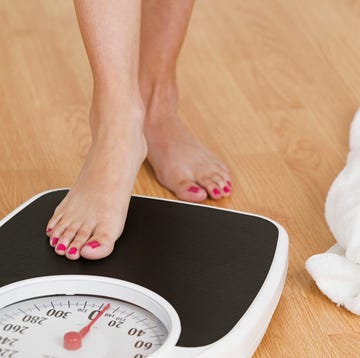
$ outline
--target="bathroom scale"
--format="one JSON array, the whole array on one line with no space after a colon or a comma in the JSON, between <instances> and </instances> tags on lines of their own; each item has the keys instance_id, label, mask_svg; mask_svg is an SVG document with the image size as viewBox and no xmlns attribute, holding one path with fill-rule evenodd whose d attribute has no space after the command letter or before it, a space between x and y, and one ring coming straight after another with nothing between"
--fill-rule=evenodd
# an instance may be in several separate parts
<instances>
[{"instance_id":1,"label":"bathroom scale","mask_svg":"<svg viewBox=\"0 0 360 358\"><path fill-rule=\"evenodd\" d=\"M45 233L47 223L56 207L67 193L67 188L42 192L23 204L0 221L0 356L11 358L146 358L193 358L251 357L260 343L278 303L286 277L288 258L288 238L285 230L275 221L257 215L203 205L136 195L132 196L124 230L111 255L101 260L91 261L83 259L72 261L55 254Z\"/></svg>"}]
</instances>

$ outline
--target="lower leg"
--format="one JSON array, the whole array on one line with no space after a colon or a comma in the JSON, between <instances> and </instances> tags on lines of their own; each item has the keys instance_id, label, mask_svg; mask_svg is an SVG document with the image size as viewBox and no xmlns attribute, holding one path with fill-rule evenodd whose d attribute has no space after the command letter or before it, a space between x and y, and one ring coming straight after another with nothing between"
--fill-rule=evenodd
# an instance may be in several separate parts
<instances>
[{"instance_id":1,"label":"lower leg","mask_svg":"<svg viewBox=\"0 0 360 358\"><path fill-rule=\"evenodd\" d=\"M92 144L81 171L69 192L56 209L48 224L47 231L51 245L55 248L55 252L75 260L81 256L90 259L98 259L111 254L115 242L122 232L130 198L137 172L146 155L146 146L143 134L143 106L138 83L138 67L141 7L140 0L108 0L103 2L95 0L77 0L75 4L79 25L89 59L94 80L93 98L90 113L90 123L92 138Z\"/></svg>"},{"instance_id":2,"label":"lower leg","mask_svg":"<svg viewBox=\"0 0 360 358\"><path fill-rule=\"evenodd\" d=\"M194 0L171 1L165 0L143 0L142 11L141 36L141 49L139 75L141 91L145 101L145 106L148 104L155 86L161 91L167 84L169 92L173 90L173 84L175 81L175 71L177 61L189 22L194 2Z\"/></svg>"},{"instance_id":3,"label":"lower leg","mask_svg":"<svg viewBox=\"0 0 360 358\"><path fill-rule=\"evenodd\" d=\"M148 146L148 159L152 166L160 183L172 191L181 199L191 201L202 201L208 196L214 199L229 195L231 183L227 168L223 163L199 143L195 139L179 120L177 112L178 100L176 81L176 63L183 42L193 6L194 0L171 1L165 0L144 0L142 8L142 15L140 65L139 69L140 87L146 109L145 124L144 128Z\"/></svg>"}]
</instances>

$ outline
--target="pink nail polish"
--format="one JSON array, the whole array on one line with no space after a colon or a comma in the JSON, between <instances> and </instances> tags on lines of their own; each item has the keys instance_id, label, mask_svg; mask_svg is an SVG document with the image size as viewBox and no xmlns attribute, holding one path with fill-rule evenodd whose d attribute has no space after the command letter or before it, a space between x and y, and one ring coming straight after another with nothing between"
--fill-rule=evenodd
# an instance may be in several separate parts
<instances>
[{"instance_id":1,"label":"pink nail polish","mask_svg":"<svg viewBox=\"0 0 360 358\"><path fill-rule=\"evenodd\" d=\"M233 184L229 181L227 181L228 186L231 187L232 185Z\"/></svg>"},{"instance_id":2,"label":"pink nail polish","mask_svg":"<svg viewBox=\"0 0 360 358\"><path fill-rule=\"evenodd\" d=\"M75 255L77 252L77 248L73 247L69 250L68 254L73 255Z\"/></svg>"},{"instance_id":3,"label":"pink nail polish","mask_svg":"<svg viewBox=\"0 0 360 358\"><path fill-rule=\"evenodd\" d=\"M214 196L215 195L220 195L221 193L219 189L217 188L213 189Z\"/></svg>"},{"instance_id":4,"label":"pink nail polish","mask_svg":"<svg viewBox=\"0 0 360 358\"><path fill-rule=\"evenodd\" d=\"M97 241L90 241L92 242L88 242L86 245L92 248L96 248L100 246L100 243Z\"/></svg>"},{"instance_id":5,"label":"pink nail polish","mask_svg":"<svg viewBox=\"0 0 360 358\"><path fill-rule=\"evenodd\" d=\"M65 251L66 250L66 246L63 244L59 244L56 248L57 251Z\"/></svg>"},{"instance_id":6,"label":"pink nail polish","mask_svg":"<svg viewBox=\"0 0 360 358\"><path fill-rule=\"evenodd\" d=\"M197 193L199 192L200 188L195 186L193 186L189 188L188 191L188 192Z\"/></svg>"},{"instance_id":7,"label":"pink nail polish","mask_svg":"<svg viewBox=\"0 0 360 358\"><path fill-rule=\"evenodd\" d=\"M58 243L59 239L59 238L54 237L53 239L52 237L51 244L54 246Z\"/></svg>"},{"instance_id":8,"label":"pink nail polish","mask_svg":"<svg viewBox=\"0 0 360 358\"><path fill-rule=\"evenodd\" d=\"M227 186L226 185L223 189L225 193L229 193L230 192L230 188Z\"/></svg>"},{"instance_id":9,"label":"pink nail polish","mask_svg":"<svg viewBox=\"0 0 360 358\"><path fill-rule=\"evenodd\" d=\"M50 229L49 227L46 231L46 233L48 233L52 231L51 227Z\"/></svg>"}]
</instances>

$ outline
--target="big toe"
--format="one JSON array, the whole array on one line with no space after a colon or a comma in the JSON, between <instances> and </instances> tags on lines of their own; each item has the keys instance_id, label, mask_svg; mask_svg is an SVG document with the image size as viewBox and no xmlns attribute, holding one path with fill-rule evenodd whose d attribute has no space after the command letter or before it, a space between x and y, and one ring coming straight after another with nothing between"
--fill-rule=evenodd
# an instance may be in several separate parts
<instances>
[{"instance_id":1,"label":"big toe","mask_svg":"<svg viewBox=\"0 0 360 358\"><path fill-rule=\"evenodd\" d=\"M80 252L81 257L91 260L95 260L104 258L110 255L113 251L115 242L118 237L112 237L108 234L104 232L103 233L95 231L94 235L87 241L81 249Z\"/></svg>"},{"instance_id":2,"label":"big toe","mask_svg":"<svg viewBox=\"0 0 360 358\"><path fill-rule=\"evenodd\" d=\"M185 201L196 202L200 202L206 199L207 198L207 194L206 190L197 184L193 181L189 180L183 180L177 187L174 191L175 195L180 199Z\"/></svg>"}]
</instances>

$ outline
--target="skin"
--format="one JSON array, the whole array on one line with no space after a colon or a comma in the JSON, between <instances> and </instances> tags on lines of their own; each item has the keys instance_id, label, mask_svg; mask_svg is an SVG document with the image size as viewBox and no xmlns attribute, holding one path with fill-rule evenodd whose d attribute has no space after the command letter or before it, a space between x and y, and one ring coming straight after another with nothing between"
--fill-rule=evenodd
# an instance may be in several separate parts
<instances>
[{"instance_id":1,"label":"skin","mask_svg":"<svg viewBox=\"0 0 360 358\"><path fill-rule=\"evenodd\" d=\"M186 32L195 0L170 1L166 0L143 0L142 15L141 50L139 73L140 77L140 86L146 110L145 124L144 128L148 147L148 160L152 166L159 182L181 199L186 201L199 202L209 197L213 199L219 199L230 194L231 187L229 171L222 161L200 144L183 125L178 116L178 92L176 82L176 63Z\"/></svg>"},{"instance_id":2,"label":"skin","mask_svg":"<svg viewBox=\"0 0 360 358\"><path fill-rule=\"evenodd\" d=\"M112 252L115 242L122 232L132 191L138 170L146 157L152 166L159 182L182 200L198 202L207 198L218 199L230 195L231 185L228 169L218 158L199 143L182 124L177 114L178 94L176 83L176 64L189 21L194 1L146 0L141 5L141 0L108 0L103 2L95 0L74 0L79 25L89 60L94 80L93 96L89 119L92 136L92 143L80 173L66 196L56 209L47 226L46 232L56 253L74 261L81 257L88 259L99 259L107 256Z\"/></svg>"}]
</instances>

